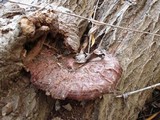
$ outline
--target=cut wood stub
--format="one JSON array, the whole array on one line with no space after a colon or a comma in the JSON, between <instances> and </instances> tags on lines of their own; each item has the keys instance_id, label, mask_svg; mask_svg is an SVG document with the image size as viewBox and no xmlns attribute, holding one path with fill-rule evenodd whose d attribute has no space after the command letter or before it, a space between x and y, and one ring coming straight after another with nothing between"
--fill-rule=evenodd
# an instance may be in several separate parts
<instances>
[{"instance_id":1,"label":"cut wood stub","mask_svg":"<svg viewBox=\"0 0 160 120\"><path fill-rule=\"evenodd\" d=\"M37 88L45 91L47 95L51 95L53 98L58 99L64 99L66 98L73 99L81 101L82 100L89 100L94 99L106 93L113 92L120 77L122 72L122 70L117 59L110 54L106 53L104 59L95 61L90 61L84 65L76 63L72 55L68 56L63 56L59 58L57 58L54 51L46 48L45 47L33 62L27 63L26 67L28 68L31 74L31 81Z\"/></svg>"}]
</instances>

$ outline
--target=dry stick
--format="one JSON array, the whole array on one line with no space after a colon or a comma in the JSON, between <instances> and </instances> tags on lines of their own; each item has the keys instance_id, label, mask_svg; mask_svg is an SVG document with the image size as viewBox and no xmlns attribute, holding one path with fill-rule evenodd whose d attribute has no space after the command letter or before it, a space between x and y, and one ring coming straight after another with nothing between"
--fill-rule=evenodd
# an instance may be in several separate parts
<instances>
[{"instance_id":1,"label":"dry stick","mask_svg":"<svg viewBox=\"0 0 160 120\"><path fill-rule=\"evenodd\" d=\"M17 2L10 0L7 1L9 2L19 4L29 6L38 8L42 8L40 7L35 5L23 3L21 2Z\"/></svg>"},{"instance_id":2,"label":"dry stick","mask_svg":"<svg viewBox=\"0 0 160 120\"><path fill-rule=\"evenodd\" d=\"M99 0L98 0L95 7L93 15L93 19L95 20L97 8L98 8ZM88 46L88 53L90 53L91 43L91 37L90 35ZM90 28L93 28L94 24L92 22L92 27Z\"/></svg>"},{"instance_id":3,"label":"dry stick","mask_svg":"<svg viewBox=\"0 0 160 120\"><path fill-rule=\"evenodd\" d=\"M141 89L129 92L125 93L121 95L115 96L118 98L122 97L126 98L130 95L132 95L140 92L154 88L158 86L160 86L160 83L158 83L153 85L152 85Z\"/></svg>"},{"instance_id":4,"label":"dry stick","mask_svg":"<svg viewBox=\"0 0 160 120\"><path fill-rule=\"evenodd\" d=\"M84 17L79 15L74 14L65 12L54 10L54 11L64 14L71 16L77 17L83 19L90 21L95 24L98 25L104 25L116 28L127 30L135 32L139 32L140 33L153 35L158 36L160 37L160 34L153 33L144 31L136 30L137 29L128 28L116 25L109 24L104 22L102 22L89 18ZM9 0L9 2L16 3L16 4L20 4L24 5L31 6L38 8L43 8L35 5L34 5L18 2L16 2Z\"/></svg>"},{"instance_id":5,"label":"dry stick","mask_svg":"<svg viewBox=\"0 0 160 120\"><path fill-rule=\"evenodd\" d=\"M101 21L93 20L94 19L86 18L87 17L80 16L75 14L67 13L66 12L58 11L57 12L60 12L60 13L67 14L67 15L75 16L75 17L78 17L82 19L85 19L94 23L94 24L96 24L96 25L106 25L106 26L110 26L110 27L119 28L119 29L129 30L129 31L133 31L133 32L139 32L139 33L150 34L151 35L159 36L160 37L160 34L152 33L151 32L139 31L140 30L132 29L132 28L126 28L127 27L117 26L117 25L111 25L112 24L104 23L104 22L100 22ZM55 10L56 11L56 10Z\"/></svg>"},{"instance_id":6,"label":"dry stick","mask_svg":"<svg viewBox=\"0 0 160 120\"><path fill-rule=\"evenodd\" d=\"M50 4L46 4L46 5L40 8L36 11L34 12L38 12L42 10L48 6Z\"/></svg>"}]
</instances>

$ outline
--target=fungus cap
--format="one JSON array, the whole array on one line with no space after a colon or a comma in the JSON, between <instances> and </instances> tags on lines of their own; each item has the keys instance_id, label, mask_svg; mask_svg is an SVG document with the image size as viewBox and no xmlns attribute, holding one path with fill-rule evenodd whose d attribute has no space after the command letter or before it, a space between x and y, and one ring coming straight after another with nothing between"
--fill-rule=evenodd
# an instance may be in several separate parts
<instances>
[{"instance_id":1,"label":"fungus cap","mask_svg":"<svg viewBox=\"0 0 160 120\"><path fill-rule=\"evenodd\" d=\"M82 64L75 63L73 56L65 56L60 58L56 58L56 57L51 50L42 50L41 54L33 61L26 65L30 71L31 75L31 81L37 88L45 91L47 95L51 95L53 98L58 99L63 99L67 98L77 100L79 101L84 100L89 100L94 99L104 94L114 91L115 88L121 76L122 72L122 70L118 61L113 55L105 53L105 55L103 59L94 61L90 60L90 61L82 65Z\"/></svg>"}]
</instances>

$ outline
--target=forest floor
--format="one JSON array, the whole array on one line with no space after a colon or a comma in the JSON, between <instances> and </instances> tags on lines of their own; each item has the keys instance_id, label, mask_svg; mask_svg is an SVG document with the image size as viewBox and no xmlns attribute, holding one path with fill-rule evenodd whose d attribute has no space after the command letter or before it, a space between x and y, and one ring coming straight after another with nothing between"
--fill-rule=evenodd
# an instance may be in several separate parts
<instances>
[{"instance_id":1,"label":"forest floor","mask_svg":"<svg viewBox=\"0 0 160 120\"><path fill-rule=\"evenodd\" d=\"M152 95L151 99L147 102L146 103L142 110L139 114L139 116L137 120L160 120L160 89L155 89L152 94Z\"/></svg>"}]
</instances>

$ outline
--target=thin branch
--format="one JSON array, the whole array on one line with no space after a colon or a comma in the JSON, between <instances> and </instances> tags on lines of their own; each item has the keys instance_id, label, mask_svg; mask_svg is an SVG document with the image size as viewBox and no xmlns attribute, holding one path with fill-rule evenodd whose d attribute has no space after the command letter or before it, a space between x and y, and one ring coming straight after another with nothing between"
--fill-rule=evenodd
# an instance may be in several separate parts
<instances>
[{"instance_id":1,"label":"thin branch","mask_svg":"<svg viewBox=\"0 0 160 120\"><path fill-rule=\"evenodd\" d=\"M46 4L46 5L38 9L36 12L40 11L47 7L49 4Z\"/></svg>"},{"instance_id":2,"label":"thin branch","mask_svg":"<svg viewBox=\"0 0 160 120\"><path fill-rule=\"evenodd\" d=\"M152 85L141 89L129 92L125 93L121 95L116 96L117 98L124 97L125 98L129 96L130 95L136 94L137 93L142 92L146 90L147 90L160 86L160 83L158 83L153 85Z\"/></svg>"},{"instance_id":3,"label":"thin branch","mask_svg":"<svg viewBox=\"0 0 160 120\"><path fill-rule=\"evenodd\" d=\"M87 18L82 16L71 13L64 12L62 11L54 10L54 11L64 14L71 16L77 17L83 19L90 21L95 24L98 25L104 25L116 28L127 30L140 33L152 35L159 36L160 38L160 34L153 33L144 31L137 30L135 29L124 27L116 25L114 25L103 22L98 21L91 18ZM24 5L31 6L38 8L42 8L41 7L34 5L24 3L18 2L16 2L9 0L9 2L16 3L16 4L20 4Z\"/></svg>"},{"instance_id":4,"label":"thin branch","mask_svg":"<svg viewBox=\"0 0 160 120\"><path fill-rule=\"evenodd\" d=\"M16 2L11 0L8 0L8 2L19 4L28 6L37 8L41 8L41 7L31 4L24 3L20 2Z\"/></svg>"},{"instance_id":5,"label":"thin branch","mask_svg":"<svg viewBox=\"0 0 160 120\"><path fill-rule=\"evenodd\" d=\"M98 8L99 0L98 0L95 7L93 15L93 18L91 18L95 20L97 8ZM88 48L88 53L90 53L91 43L91 39L92 39L90 35L89 39ZM94 26L93 22L92 24L92 27L91 28L95 27Z\"/></svg>"}]
</instances>

